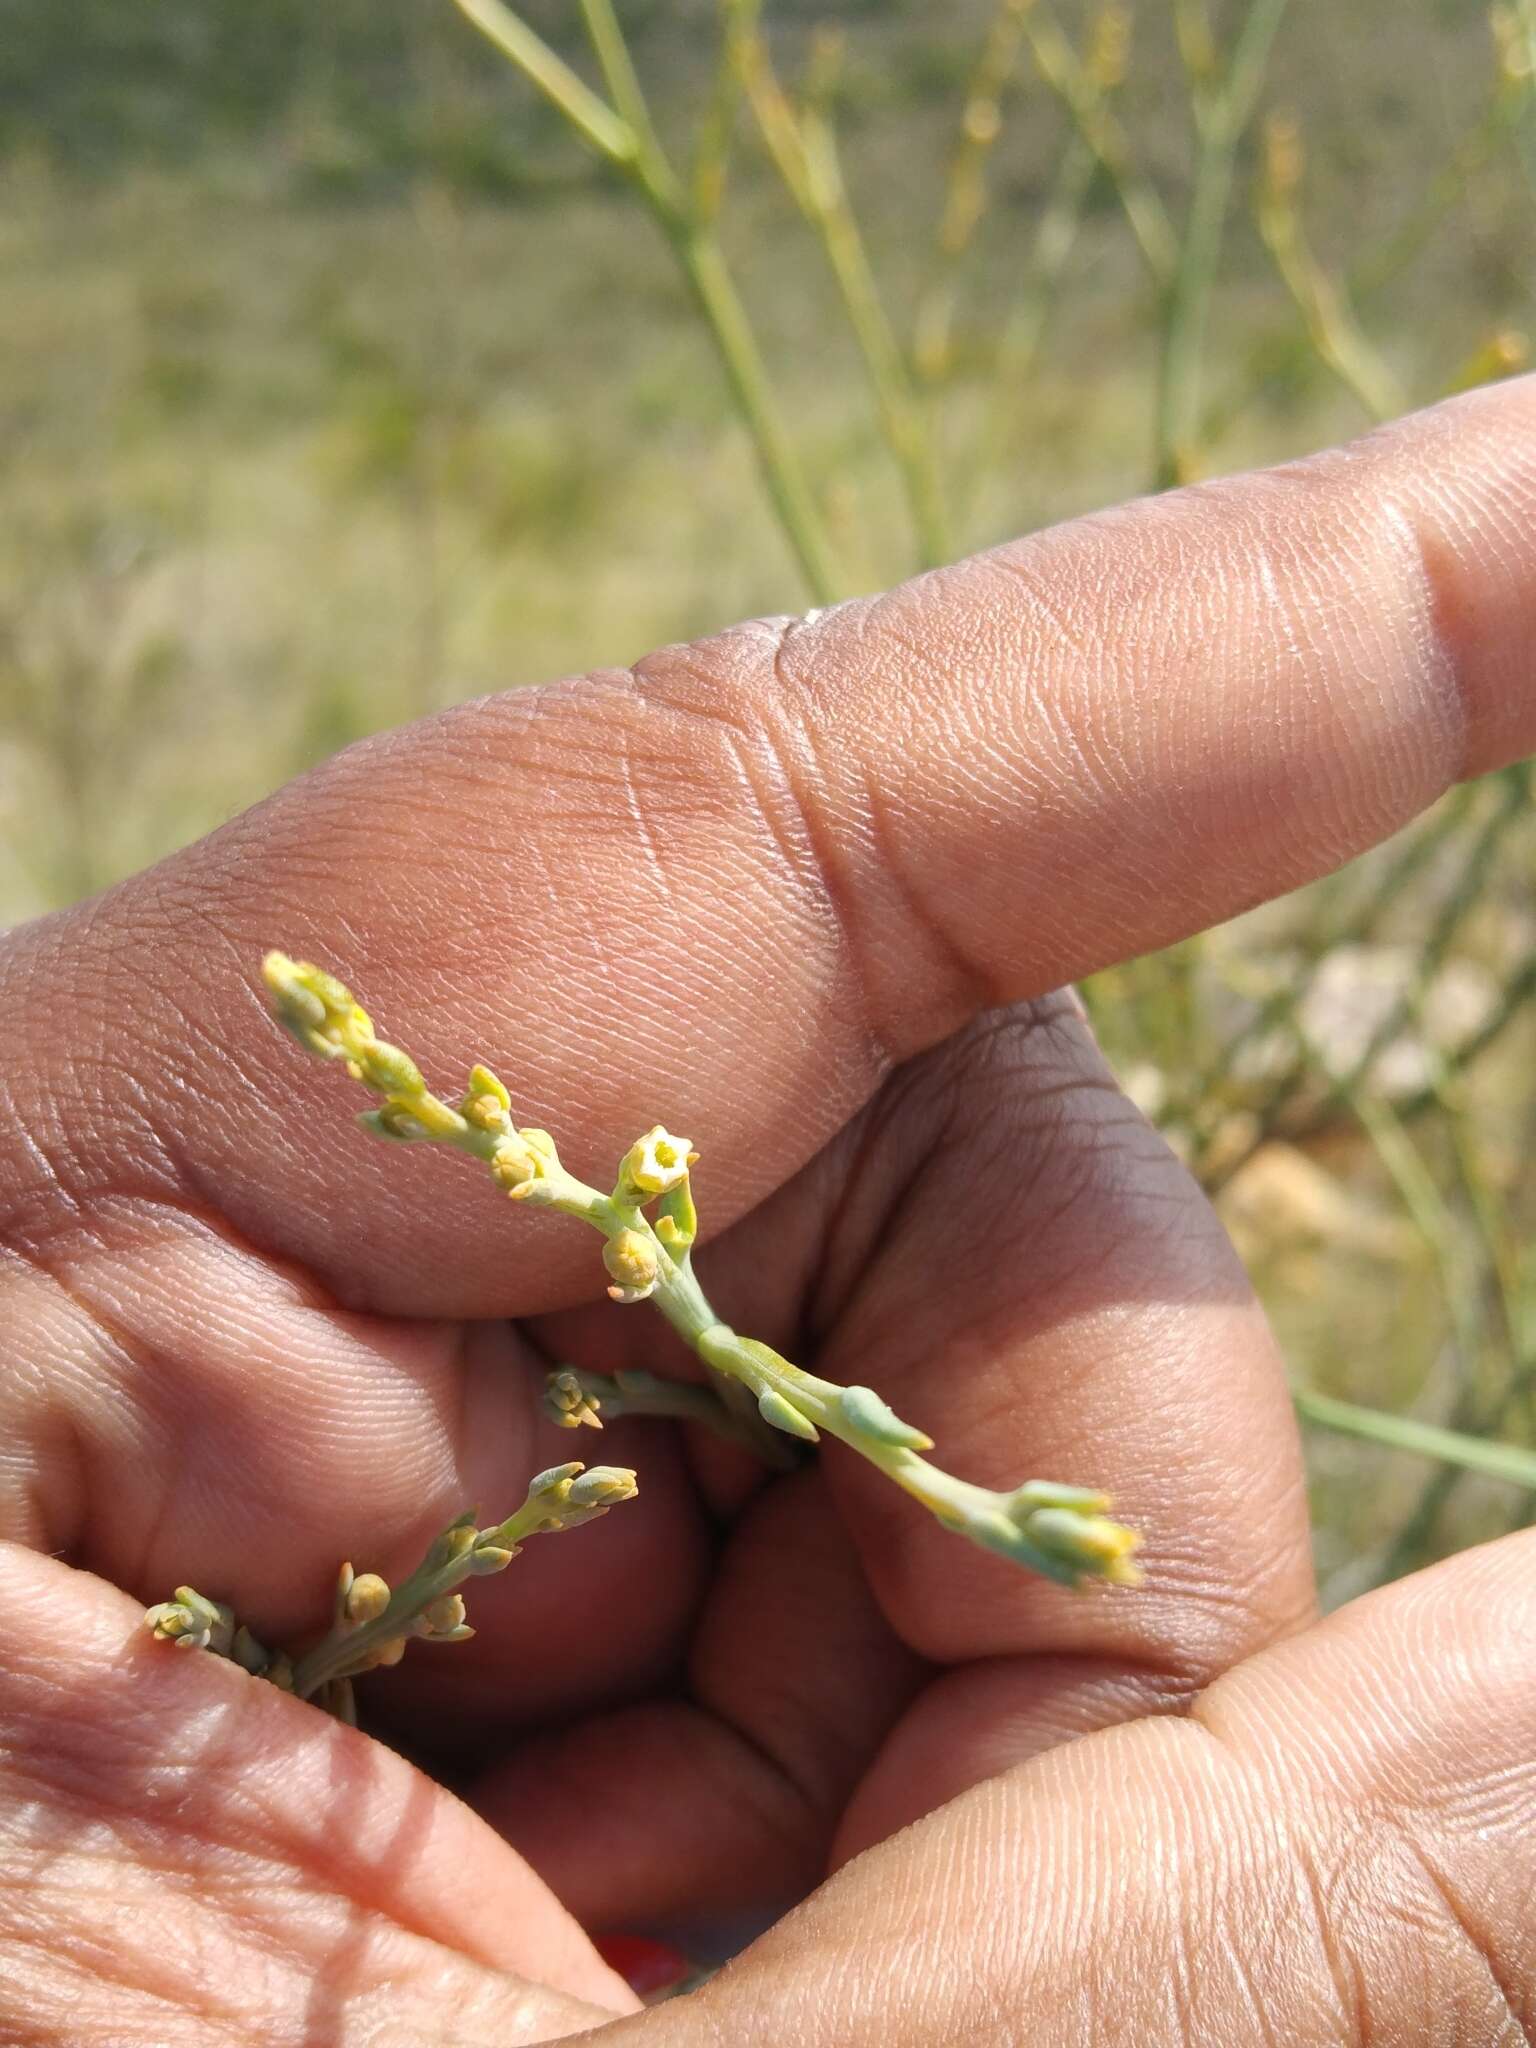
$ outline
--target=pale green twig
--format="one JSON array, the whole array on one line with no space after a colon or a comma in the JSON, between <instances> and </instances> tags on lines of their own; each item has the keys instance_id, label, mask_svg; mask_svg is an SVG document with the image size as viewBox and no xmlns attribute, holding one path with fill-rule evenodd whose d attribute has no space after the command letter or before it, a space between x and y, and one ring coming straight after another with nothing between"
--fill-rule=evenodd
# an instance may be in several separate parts
<instances>
[{"instance_id":1,"label":"pale green twig","mask_svg":"<svg viewBox=\"0 0 1536 2048\"><path fill-rule=\"evenodd\" d=\"M749 1408L742 1413L727 1405L711 1386L662 1378L642 1370L622 1369L608 1375L567 1366L551 1372L545 1385L544 1404L550 1419L562 1428L603 1427L605 1422L633 1416L698 1424L771 1465L788 1471L798 1462L792 1449Z\"/></svg>"},{"instance_id":2,"label":"pale green twig","mask_svg":"<svg viewBox=\"0 0 1536 2048\"><path fill-rule=\"evenodd\" d=\"M734 403L751 436L768 498L815 602L829 603L839 594L837 574L822 519L785 430L754 333L711 223L708 209L678 178L657 136L619 24L607 0L583 0L583 17L614 105L593 94L504 0L453 0L456 5L532 82L595 150L628 175L670 243L718 355Z\"/></svg>"},{"instance_id":3,"label":"pale green twig","mask_svg":"<svg viewBox=\"0 0 1536 2048\"><path fill-rule=\"evenodd\" d=\"M884 439L900 475L917 542L919 566L933 566L948 558L948 532L935 448L928 419L914 389L907 362L883 304L859 223L850 202L827 101L826 82L794 104L780 85L750 0L728 0L728 32L743 89L771 158L793 200L821 242L880 416ZM835 45L825 38L818 47L823 70L831 63Z\"/></svg>"},{"instance_id":4,"label":"pale green twig","mask_svg":"<svg viewBox=\"0 0 1536 2048\"><path fill-rule=\"evenodd\" d=\"M1443 1427L1349 1403L1305 1389L1295 1389L1292 1397L1302 1418L1309 1423L1423 1457L1439 1460L1536 1491L1536 1453L1516 1446L1471 1437Z\"/></svg>"},{"instance_id":5,"label":"pale green twig","mask_svg":"<svg viewBox=\"0 0 1536 2048\"><path fill-rule=\"evenodd\" d=\"M1293 119L1276 114L1266 123L1264 162L1257 216L1261 236L1280 276L1302 316L1314 354L1346 385L1372 420L1385 420L1403 409L1405 397L1394 376L1361 329L1345 293L1321 267L1307 238L1297 202L1303 158L1300 130Z\"/></svg>"},{"instance_id":6,"label":"pale green twig","mask_svg":"<svg viewBox=\"0 0 1536 2048\"><path fill-rule=\"evenodd\" d=\"M1038 1L1023 14L1024 29L1038 73L1057 95L1113 187L1154 286L1165 290L1178 262L1179 244L1166 210L1155 189L1138 170L1125 132L1107 105L1107 97L1089 64L1079 55L1059 25Z\"/></svg>"},{"instance_id":7,"label":"pale green twig","mask_svg":"<svg viewBox=\"0 0 1536 2048\"><path fill-rule=\"evenodd\" d=\"M996 0L995 11L968 78L946 180L944 201L938 229L933 270L921 294L913 321L912 356L918 374L931 385L942 381L953 367L952 337L960 267L973 242L988 203L986 165L1000 135L1002 96L1014 69L1028 0Z\"/></svg>"},{"instance_id":8,"label":"pale green twig","mask_svg":"<svg viewBox=\"0 0 1536 2048\"><path fill-rule=\"evenodd\" d=\"M1184 481L1194 471L1205 333L1227 217L1237 147L1252 117L1271 48L1288 0L1252 0L1224 71L1219 69L1202 8L1192 0L1178 0L1175 13L1195 117L1196 151L1191 196L1164 302L1155 412L1154 481L1159 489Z\"/></svg>"},{"instance_id":9,"label":"pale green twig","mask_svg":"<svg viewBox=\"0 0 1536 2048\"><path fill-rule=\"evenodd\" d=\"M605 1515L611 1506L636 1496L635 1474L627 1469L566 1463L535 1476L523 1505L499 1524L477 1529L473 1514L465 1514L434 1542L418 1570L393 1590L374 1573L355 1577L349 1564L341 1569L333 1629L295 1665L293 1690L307 1698L327 1682L398 1662L410 1639L453 1643L473 1636L458 1587L470 1578L503 1571L531 1536L574 1528Z\"/></svg>"},{"instance_id":10,"label":"pale green twig","mask_svg":"<svg viewBox=\"0 0 1536 2048\"><path fill-rule=\"evenodd\" d=\"M273 952L262 969L279 1019L308 1052L339 1063L383 1101L359 1120L371 1133L391 1141L443 1143L480 1159L512 1199L577 1217L602 1233L610 1296L623 1304L649 1300L717 1376L746 1387L765 1423L810 1443L823 1431L837 1437L883 1471L955 1533L1063 1584L1094 1577L1134 1584L1136 1535L1107 1518L1108 1499L1095 1491L1034 1480L1002 1493L957 1480L921 1456L932 1440L897 1417L871 1388L841 1386L803 1371L763 1343L739 1335L718 1317L693 1273L691 1253L697 1229L689 1170L697 1156L688 1143L656 1125L625 1153L611 1194L586 1185L566 1170L547 1131L513 1127L508 1091L485 1066L475 1066L457 1109L432 1094L408 1054L378 1039L367 1015L340 981L316 967Z\"/></svg>"},{"instance_id":11,"label":"pale green twig","mask_svg":"<svg viewBox=\"0 0 1536 2048\"><path fill-rule=\"evenodd\" d=\"M263 1648L235 1619L232 1608L180 1586L173 1600L150 1608L144 1620L156 1638L182 1648L207 1649L305 1699L318 1698L345 1719L354 1720L350 1680L400 1661L409 1642L456 1643L473 1637L458 1588L470 1578L501 1572L531 1536L579 1527L606 1514L611 1506L634 1497L638 1489L632 1470L571 1462L549 1469L531 1480L523 1506L499 1523L480 1529L473 1513L465 1513L435 1540L417 1571L393 1588L376 1573L355 1574L351 1563L342 1564L336 1585L332 1626L297 1662Z\"/></svg>"}]
</instances>

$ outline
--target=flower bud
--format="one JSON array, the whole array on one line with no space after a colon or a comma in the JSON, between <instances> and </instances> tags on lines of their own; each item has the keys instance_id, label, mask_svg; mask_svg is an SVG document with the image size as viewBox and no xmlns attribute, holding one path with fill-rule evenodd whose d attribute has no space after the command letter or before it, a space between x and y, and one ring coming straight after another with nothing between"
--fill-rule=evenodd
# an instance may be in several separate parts
<instances>
[{"instance_id":1,"label":"flower bud","mask_svg":"<svg viewBox=\"0 0 1536 2048\"><path fill-rule=\"evenodd\" d=\"M1024 1519L1022 1533L1048 1556L1088 1574L1103 1577L1120 1584L1139 1584L1142 1574L1131 1558L1141 1541L1134 1531L1099 1514L1058 1507L1036 1509Z\"/></svg>"},{"instance_id":2,"label":"flower bud","mask_svg":"<svg viewBox=\"0 0 1536 2048\"><path fill-rule=\"evenodd\" d=\"M509 1111L492 1093L466 1094L459 1106L459 1113L472 1128L487 1133L510 1134L511 1120Z\"/></svg>"},{"instance_id":3,"label":"flower bud","mask_svg":"<svg viewBox=\"0 0 1536 2048\"><path fill-rule=\"evenodd\" d=\"M635 1471L627 1468L593 1466L571 1481L568 1492L568 1500L577 1507L609 1506L637 1497L638 1487Z\"/></svg>"},{"instance_id":4,"label":"flower bud","mask_svg":"<svg viewBox=\"0 0 1536 2048\"><path fill-rule=\"evenodd\" d=\"M763 1420L775 1428L805 1441L814 1443L819 1441L819 1433L813 1422L780 1393L768 1387L758 1397L758 1408Z\"/></svg>"},{"instance_id":5,"label":"flower bud","mask_svg":"<svg viewBox=\"0 0 1536 2048\"><path fill-rule=\"evenodd\" d=\"M518 1546L507 1547L490 1544L475 1547L470 1559L471 1570L477 1575L491 1575L505 1568L519 1552Z\"/></svg>"},{"instance_id":6,"label":"flower bud","mask_svg":"<svg viewBox=\"0 0 1536 2048\"><path fill-rule=\"evenodd\" d=\"M598 1403L587 1391L578 1375L570 1369L561 1369L551 1374L546 1383L544 1398L546 1412L559 1427L573 1428L585 1425L599 1429L603 1427Z\"/></svg>"},{"instance_id":7,"label":"flower bud","mask_svg":"<svg viewBox=\"0 0 1536 2048\"><path fill-rule=\"evenodd\" d=\"M318 971L275 950L264 957L262 972L278 1022L308 1051L321 1058L332 1059L343 1056L343 1050L336 1038L336 1020L321 991L311 981Z\"/></svg>"},{"instance_id":8,"label":"flower bud","mask_svg":"<svg viewBox=\"0 0 1536 2048\"><path fill-rule=\"evenodd\" d=\"M562 1501L568 1495L569 1483L584 1469L579 1461L569 1461L538 1473L528 1484L527 1495L528 1501Z\"/></svg>"},{"instance_id":9,"label":"flower bud","mask_svg":"<svg viewBox=\"0 0 1536 2048\"><path fill-rule=\"evenodd\" d=\"M841 1400L844 1418L855 1426L860 1434L887 1446L923 1451L933 1448L933 1438L901 1420L873 1390L864 1386L854 1385L844 1389Z\"/></svg>"},{"instance_id":10,"label":"flower bud","mask_svg":"<svg viewBox=\"0 0 1536 2048\"><path fill-rule=\"evenodd\" d=\"M345 1595L346 1618L353 1623L361 1624L373 1621L383 1614L389 1606L391 1590L386 1580L374 1572L355 1576Z\"/></svg>"},{"instance_id":11,"label":"flower bud","mask_svg":"<svg viewBox=\"0 0 1536 2048\"><path fill-rule=\"evenodd\" d=\"M433 1542L424 1561L422 1570L438 1572L462 1558L475 1547L479 1535L473 1511L462 1516Z\"/></svg>"},{"instance_id":12,"label":"flower bud","mask_svg":"<svg viewBox=\"0 0 1536 2048\"><path fill-rule=\"evenodd\" d=\"M497 1146L489 1161L492 1177L515 1198L525 1192L540 1177L541 1161L518 1133L503 1139Z\"/></svg>"},{"instance_id":13,"label":"flower bud","mask_svg":"<svg viewBox=\"0 0 1536 2048\"><path fill-rule=\"evenodd\" d=\"M186 1649L207 1649L220 1656L228 1656L232 1649L235 1627L234 1614L229 1606L209 1599L187 1585L175 1588L174 1599L149 1609L145 1617L146 1624L157 1638Z\"/></svg>"},{"instance_id":14,"label":"flower bud","mask_svg":"<svg viewBox=\"0 0 1536 2048\"><path fill-rule=\"evenodd\" d=\"M466 1094L473 1097L488 1096L492 1098L503 1112L510 1113L511 1103L507 1089L497 1076L485 1066L478 1064L471 1069Z\"/></svg>"},{"instance_id":15,"label":"flower bud","mask_svg":"<svg viewBox=\"0 0 1536 2048\"><path fill-rule=\"evenodd\" d=\"M648 1234L631 1228L621 1230L605 1243L602 1256L605 1267L617 1285L608 1291L617 1298L628 1302L644 1299L654 1290L658 1273L657 1249Z\"/></svg>"},{"instance_id":16,"label":"flower bud","mask_svg":"<svg viewBox=\"0 0 1536 2048\"><path fill-rule=\"evenodd\" d=\"M456 1593L447 1593L434 1600L423 1610L422 1618L430 1635L443 1635L464 1626L466 1610L463 1597Z\"/></svg>"}]
</instances>

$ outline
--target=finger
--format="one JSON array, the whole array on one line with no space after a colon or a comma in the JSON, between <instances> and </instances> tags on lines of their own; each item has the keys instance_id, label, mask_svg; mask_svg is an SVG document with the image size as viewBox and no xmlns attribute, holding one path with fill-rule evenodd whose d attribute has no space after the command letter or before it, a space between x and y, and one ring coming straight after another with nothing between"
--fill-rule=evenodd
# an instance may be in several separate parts
<instances>
[{"instance_id":1,"label":"finger","mask_svg":"<svg viewBox=\"0 0 1536 2048\"><path fill-rule=\"evenodd\" d=\"M1116 1087L1074 1004L1060 997L983 1019L899 1075L901 1113L879 1118L859 1154L823 1264L818 1365L835 1379L869 1385L936 1438L935 1461L969 1481L1006 1490L1030 1475L1103 1488L1143 1539L1148 1582L1138 1590L1060 1588L980 1552L956 1556L954 1538L861 1458L830 1445L824 1465L888 1621L910 1648L942 1668L888 1740L843 1825L838 1854L851 1855L989 1774L1079 1733L1153 1711L1174 1711L1240 1658L1311 1619L1313 1587L1301 1453L1281 1359L1262 1312L1210 1206L1163 1142Z\"/></svg>"},{"instance_id":2,"label":"finger","mask_svg":"<svg viewBox=\"0 0 1536 2048\"><path fill-rule=\"evenodd\" d=\"M899 1050L985 1001L1016 1000L1181 937L1324 873L1393 832L1454 782L1536 750L1536 377L1453 400L1313 459L1128 505L1006 546L791 631L776 656L780 750L804 803L878 1031Z\"/></svg>"},{"instance_id":3,"label":"finger","mask_svg":"<svg viewBox=\"0 0 1536 2048\"><path fill-rule=\"evenodd\" d=\"M462 2048L540 2041L633 2008L634 2000L554 1899L506 1847L456 1801L385 1749L207 1653L183 1654L148 1639L139 1608L99 1580L5 1545L0 1563L0 2037L65 2048L169 2048L394 2039ZM574 1798L570 1825L584 1825Z\"/></svg>"},{"instance_id":4,"label":"finger","mask_svg":"<svg viewBox=\"0 0 1536 2048\"><path fill-rule=\"evenodd\" d=\"M611 2028L611 2048L712 2048L721 2040L772 2039L783 2048L930 2048L960 2040L1022 2048L1219 2048L1268 2041L1362 2048L1367 2041L1519 2043L1536 2024L1536 1596L1536 1537L1525 1535L1468 1555L1368 1599L1247 1663L1212 1689L1188 1721L1149 1721L1105 1732L991 1781L856 1863L693 1998Z\"/></svg>"},{"instance_id":5,"label":"finger","mask_svg":"<svg viewBox=\"0 0 1536 2048\"><path fill-rule=\"evenodd\" d=\"M591 1257L555 1224L521 1223L518 1253L493 1258L504 1220L457 1159L373 1157L341 1131L335 1074L307 1071L259 1016L253 961L273 941L347 970L391 1036L416 1049L447 1093L477 1055L508 1071L522 1113L558 1131L579 1168L600 1177L634 1131L660 1118L705 1141L708 1222L740 1214L817 1150L897 1055L941 1038L977 1007L1029 994L1298 884L1393 830L1455 778L1536 745L1536 702L1527 655L1536 609L1536 382L1472 394L1310 463L1193 490L1064 527L799 626L761 624L586 681L473 705L358 748L95 909L19 934L0 963L22 1059L0 1180L17 1242L60 1227L50 1172L81 1197L124 1178L166 1200L216 1200L252 1237L304 1260L351 1300L412 1311L520 1312L590 1288Z\"/></svg>"}]
</instances>

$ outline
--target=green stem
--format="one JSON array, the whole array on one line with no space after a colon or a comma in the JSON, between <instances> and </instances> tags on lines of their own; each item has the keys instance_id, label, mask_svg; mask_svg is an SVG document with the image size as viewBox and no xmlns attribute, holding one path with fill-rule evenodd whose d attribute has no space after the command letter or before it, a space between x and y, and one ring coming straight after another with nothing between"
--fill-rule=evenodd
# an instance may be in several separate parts
<instances>
[{"instance_id":1,"label":"green stem","mask_svg":"<svg viewBox=\"0 0 1536 2048\"><path fill-rule=\"evenodd\" d=\"M1105 97L1063 32L1042 6L1033 5L1024 16L1024 28L1039 75L1057 96L1110 181L1155 287L1166 288L1178 260L1178 244L1166 211L1154 188L1136 170L1122 130L1105 106Z\"/></svg>"},{"instance_id":2,"label":"green stem","mask_svg":"<svg viewBox=\"0 0 1536 2048\"><path fill-rule=\"evenodd\" d=\"M830 132L819 116L807 141L810 178L818 196L812 217L822 239L880 414L886 441L900 473L918 545L919 567L932 567L949 559L949 536L932 436L909 375L906 361L881 301L863 239L848 201Z\"/></svg>"},{"instance_id":3,"label":"green stem","mask_svg":"<svg viewBox=\"0 0 1536 2048\"><path fill-rule=\"evenodd\" d=\"M608 0L582 0L589 37L619 112L593 93L502 0L455 0L455 4L503 51L592 146L627 173L670 242L723 367L731 396L752 440L769 501L814 602L831 603L838 594L838 577L824 527L781 420L751 325L714 236L677 179L657 137L621 29Z\"/></svg>"},{"instance_id":4,"label":"green stem","mask_svg":"<svg viewBox=\"0 0 1536 2048\"><path fill-rule=\"evenodd\" d=\"M1521 1447L1477 1439L1442 1427L1364 1407L1299 1388L1292 1393L1299 1414L1309 1423L1419 1456L1435 1459L1536 1491L1536 1454Z\"/></svg>"},{"instance_id":5,"label":"green stem","mask_svg":"<svg viewBox=\"0 0 1536 2048\"><path fill-rule=\"evenodd\" d=\"M551 1376L551 1385L556 1379L572 1381L599 1412L600 1421L637 1417L695 1424L748 1451L773 1468L790 1471L798 1463L791 1446L752 1411L736 1412L712 1386L664 1378L641 1370L619 1369L610 1376L567 1365Z\"/></svg>"},{"instance_id":6,"label":"green stem","mask_svg":"<svg viewBox=\"0 0 1536 2048\"><path fill-rule=\"evenodd\" d=\"M524 73L593 148L616 164L628 168L633 164L637 139L618 114L587 86L502 0L453 0L463 14Z\"/></svg>"},{"instance_id":7,"label":"green stem","mask_svg":"<svg viewBox=\"0 0 1536 2048\"><path fill-rule=\"evenodd\" d=\"M689 218L679 215L661 219L699 308L706 321L736 406L750 432L766 492L815 604L834 603L841 584L822 521L782 423L751 325L713 231Z\"/></svg>"},{"instance_id":8,"label":"green stem","mask_svg":"<svg viewBox=\"0 0 1536 2048\"><path fill-rule=\"evenodd\" d=\"M426 1565L393 1590L384 1612L371 1621L334 1628L295 1665L293 1688L298 1697L308 1699L331 1679L352 1675L368 1668L369 1653L401 1636L427 1605L454 1590L473 1574L467 1552L433 1569Z\"/></svg>"},{"instance_id":9,"label":"green stem","mask_svg":"<svg viewBox=\"0 0 1536 2048\"><path fill-rule=\"evenodd\" d=\"M1210 304L1228 212L1237 146L1252 114L1271 45L1288 0L1254 0L1237 42L1224 82L1216 91L1196 90L1197 149L1193 187L1184 229L1165 303L1155 408L1154 485L1161 490L1183 481L1190 471L1198 429L1202 359Z\"/></svg>"}]
</instances>

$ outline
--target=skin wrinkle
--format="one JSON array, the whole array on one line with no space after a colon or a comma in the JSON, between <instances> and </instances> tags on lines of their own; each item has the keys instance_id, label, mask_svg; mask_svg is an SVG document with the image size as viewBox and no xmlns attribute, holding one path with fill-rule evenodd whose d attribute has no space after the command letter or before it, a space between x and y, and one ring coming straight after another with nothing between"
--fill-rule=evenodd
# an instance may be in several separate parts
<instances>
[{"instance_id":1,"label":"skin wrinkle","mask_svg":"<svg viewBox=\"0 0 1536 2048\"><path fill-rule=\"evenodd\" d=\"M879 777L860 770L856 752L840 746L838 763L857 777L855 788L842 793L829 768L818 726L827 713L826 686L815 679L817 650L831 617L865 634L885 600L855 600L824 616L815 629L786 632L775 649L773 671L779 694L765 722L771 732L786 731L786 740L775 750L809 831L819 815L835 819L838 830L822 840L817 858L841 927L860 964L867 1025L887 1067L941 1040L966 1016L1000 1000L990 978L956 947L909 864L898 857L898 837ZM881 947L871 928L890 921L893 907L908 952L916 935L931 974L936 963L942 994L928 1003L933 1015L910 1016L899 1033L881 1020L871 999ZM916 686L904 675L885 712L898 711ZM909 1004L915 996L915 977L907 973L901 986ZM790 650L805 656L809 666L790 669ZM796 757L809 761L810 777L797 777Z\"/></svg>"},{"instance_id":2,"label":"skin wrinkle","mask_svg":"<svg viewBox=\"0 0 1536 2048\"><path fill-rule=\"evenodd\" d=\"M1385 1810L1378 1816L1378 1824L1394 1838L1401 1853L1407 1857L1430 1889L1451 1925L1456 1929L1477 1970L1486 1976L1487 1983L1502 2011L1501 2040L1509 2028L1510 2041L1528 2042L1536 2037L1536 2026L1529 2003L1519 1998L1512 1979L1499 1962L1489 1930L1478 1928L1466 1903L1458 1896L1457 1887L1401 1818Z\"/></svg>"},{"instance_id":3,"label":"skin wrinkle","mask_svg":"<svg viewBox=\"0 0 1536 2048\"><path fill-rule=\"evenodd\" d=\"M76 1557L88 1545L94 1492L90 1475L95 1460L87 1450L76 1416L91 1399L88 1390L83 1401L79 1396L46 1407L41 1420L53 1434L63 1419L73 1462L70 1482L61 1490L50 1488L42 1507L41 1548ZM154 1385L154 1374L144 1374L151 1356L124 1331L118 1329L74 1289L37 1246L13 1242L0 1247L0 1257L19 1261L31 1274L47 1284L83 1324L86 1335L98 1341L97 1363L115 1354L120 1370L99 1375L109 1403L120 1397L129 1380L126 1369L138 1364L140 1379ZM155 1430L160 1426L135 1396L133 1406ZM3 1519L14 1520L14 1510Z\"/></svg>"},{"instance_id":4,"label":"skin wrinkle","mask_svg":"<svg viewBox=\"0 0 1536 2048\"><path fill-rule=\"evenodd\" d=\"M833 838L818 827L826 809L821 797L827 786L817 761L813 736L803 725L794 730L794 745L780 726L780 704L751 687L741 703L719 705L691 696L685 704L671 694L668 707L694 718L703 715L734 763L741 783L779 852L785 874L801 897L810 899L814 924L819 906L835 950L848 962L856 988L852 1008L869 1043L864 1085L871 1094L894 1061L869 1018L860 932L843 889ZM783 697L784 654L792 637L806 630L803 621L788 619L757 622L766 635L767 673ZM642 688L650 686L659 657L652 657L633 671ZM808 770L818 799L813 800L803 783ZM768 783L753 769L758 761L770 771ZM704 677L705 688L712 696L714 677Z\"/></svg>"},{"instance_id":5,"label":"skin wrinkle","mask_svg":"<svg viewBox=\"0 0 1536 2048\"><path fill-rule=\"evenodd\" d=\"M105 1668L105 1685L129 1712L114 1719L105 1744L99 1724L106 1702L83 1691L72 1715L68 1687L51 1673L40 1681L29 1717L52 1732L44 1744L29 1742L23 1728L13 1729L13 1748L37 1762L60 1789L99 1794L86 1809L94 1817L103 1805L132 1831L174 1846L182 1818L195 1823L194 1836L270 1860L303 1845L308 1883L335 1886L337 1895L428 1941L459 1938L463 1952L493 1964L507 1960L504 1939L483 1945L498 1923L488 1901L455 1898L452 1887L421 1893L410 1884L414 1846L429 1847L433 1831L469 1842L481 1832L478 1824L366 1738L325 1722L226 1666L218 1670L156 1655L135 1627L127 1640L153 1698L135 1698L121 1656ZM294 1783L319 1781L334 1796L392 1782L396 1792L367 1831L318 1824L313 1798L293 1799ZM154 1767L148 1779L137 1761L124 1768L121 1745L133 1745L138 1729L137 1757ZM49 1668L46 1640L27 1651L41 1670ZM129 1604L112 1595L120 1626L132 1616ZM178 1716L177 1703L195 1700L191 1713ZM75 1645L64 1660L83 1655Z\"/></svg>"}]
</instances>

